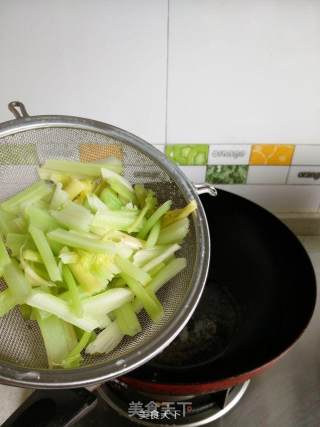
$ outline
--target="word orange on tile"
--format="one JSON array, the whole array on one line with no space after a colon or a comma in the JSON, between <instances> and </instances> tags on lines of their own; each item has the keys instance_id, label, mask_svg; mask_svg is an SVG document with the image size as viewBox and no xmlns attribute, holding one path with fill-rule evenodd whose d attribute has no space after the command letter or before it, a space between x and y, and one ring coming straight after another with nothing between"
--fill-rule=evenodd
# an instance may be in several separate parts
<instances>
[{"instance_id":1,"label":"word orange on tile","mask_svg":"<svg viewBox=\"0 0 320 427\"><path fill-rule=\"evenodd\" d=\"M122 149L119 145L113 144L105 144L107 145L99 144L80 144L80 160L83 162L93 162L97 160L101 160L111 156L115 157L121 160L123 159L123 153Z\"/></svg>"},{"instance_id":2,"label":"word orange on tile","mask_svg":"<svg viewBox=\"0 0 320 427\"><path fill-rule=\"evenodd\" d=\"M290 165L291 163L295 147L294 145L274 144L260 144L256 145L253 145L251 150L250 163L252 165Z\"/></svg>"}]
</instances>

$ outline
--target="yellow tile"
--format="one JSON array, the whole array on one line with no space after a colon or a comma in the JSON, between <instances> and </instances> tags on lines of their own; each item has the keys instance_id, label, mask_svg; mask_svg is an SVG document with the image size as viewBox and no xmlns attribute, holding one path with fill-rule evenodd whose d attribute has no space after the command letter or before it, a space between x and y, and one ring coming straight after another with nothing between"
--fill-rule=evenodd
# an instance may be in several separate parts
<instances>
[{"instance_id":1,"label":"yellow tile","mask_svg":"<svg viewBox=\"0 0 320 427\"><path fill-rule=\"evenodd\" d=\"M291 163L295 147L294 145L276 144L257 144L252 146L250 160L250 165L290 165Z\"/></svg>"},{"instance_id":2,"label":"yellow tile","mask_svg":"<svg viewBox=\"0 0 320 427\"><path fill-rule=\"evenodd\" d=\"M93 161L104 159L111 156L115 157L121 160L123 159L123 153L122 149L119 145L113 144L108 144L104 145L100 144L80 144L80 160L83 162L95 162Z\"/></svg>"}]
</instances>

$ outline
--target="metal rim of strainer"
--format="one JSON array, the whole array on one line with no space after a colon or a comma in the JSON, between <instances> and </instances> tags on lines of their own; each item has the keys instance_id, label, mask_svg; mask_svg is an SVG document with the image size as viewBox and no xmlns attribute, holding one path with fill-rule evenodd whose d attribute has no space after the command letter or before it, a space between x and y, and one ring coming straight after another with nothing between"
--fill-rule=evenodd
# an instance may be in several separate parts
<instances>
[{"instance_id":1,"label":"metal rim of strainer","mask_svg":"<svg viewBox=\"0 0 320 427\"><path fill-rule=\"evenodd\" d=\"M51 115L29 116L22 103L16 101L9 104L9 109L15 115L16 119L0 124L0 138L13 134L34 129L60 127L75 128L99 133L114 138L127 144L147 155L167 172L171 179L175 181L186 200L196 199L198 208L194 223L197 239L197 254L194 265L198 267L193 271L192 280L194 284L184 305L177 313L173 320L160 334L153 338L143 347L139 348L139 353L131 352L123 358L123 364L117 364L115 360L69 370L57 369L32 369L7 362L0 361L0 382L5 384L25 387L51 389L83 387L98 384L125 374L139 367L154 357L173 341L186 324L192 315L200 299L207 277L210 261L210 235L205 213L197 193L208 192L215 195L215 190L213 186L200 186L199 190L191 183L181 170L166 158L164 154L142 139L126 131L102 122L73 116ZM16 108L20 108L21 114Z\"/></svg>"}]
</instances>

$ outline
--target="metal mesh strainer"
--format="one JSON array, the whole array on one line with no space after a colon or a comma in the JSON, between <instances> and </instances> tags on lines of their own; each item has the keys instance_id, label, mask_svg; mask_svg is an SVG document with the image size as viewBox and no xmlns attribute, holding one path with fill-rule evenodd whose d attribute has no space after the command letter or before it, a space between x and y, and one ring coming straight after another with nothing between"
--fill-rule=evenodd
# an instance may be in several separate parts
<instances>
[{"instance_id":1,"label":"metal mesh strainer","mask_svg":"<svg viewBox=\"0 0 320 427\"><path fill-rule=\"evenodd\" d=\"M187 268L163 288L158 294L165 310L165 315L159 324L152 324L142 312L140 319L144 330L135 337L124 339L119 347L108 355L96 357L86 357L80 368L67 370L56 369L52 370L47 369L44 345L37 324L31 321L25 322L16 308L0 320L0 381L6 383L41 388L77 387L100 382L122 375L144 363L166 347L186 324L196 306L201 294L206 278L210 255L210 246L208 228L204 212L194 187L177 167L166 160L165 156L153 147L135 136L115 127L99 122L70 116L39 116L29 117L21 103L15 102L8 105L17 119L0 125L0 201L22 189L37 179L37 166L48 159L62 159L92 161L111 155L123 158L125 176L133 183L142 182L155 190L161 202L171 198L174 207L180 207L195 198L199 207L192 219L189 235L180 252L187 260Z\"/></svg>"}]
</instances>

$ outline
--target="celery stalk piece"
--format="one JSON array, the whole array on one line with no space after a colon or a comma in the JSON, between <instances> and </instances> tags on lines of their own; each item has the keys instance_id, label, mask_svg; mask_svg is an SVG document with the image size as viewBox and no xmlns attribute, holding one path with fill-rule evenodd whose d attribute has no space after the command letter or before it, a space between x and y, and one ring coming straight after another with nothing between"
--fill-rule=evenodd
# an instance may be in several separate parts
<instances>
[{"instance_id":1,"label":"celery stalk piece","mask_svg":"<svg viewBox=\"0 0 320 427\"><path fill-rule=\"evenodd\" d=\"M70 270L67 265L63 265L62 268L62 272L64 281L66 284L69 290L70 300L69 302L70 306L74 312L77 316L82 316L83 311L80 297L78 287Z\"/></svg>"},{"instance_id":2,"label":"celery stalk piece","mask_svg":"<svg viewBox=\"0 0 320 427\"><path fill-rule=\"evenodd\" d=\"M114 278L110 284L109 283L110 288L124 287L126 284L125 280L124 279L120 277L115 277L117 278Z\"/></svg>"},{"instance_id":3,"label":"celery stalk piece","mask_svg":"<svg viewBox=\"0 0 320 427\"><path fill-rule=\"evenodd\" d=\"M161 229L157 244L181 243L188 233L189 229L189 220L188 218L184 218L172 224L162 229Z\"/></svg>"},{"instance_id":4,"label":"celery stalk piece","mask_svg":"<svg viewBox=\"0 0 320 427\"><path fill-rule=\"evenodd\" d=\"M45 164L44 163L44 168L51 169L61 172L66 173L70 176L80 176L99 177L101 174L101 170L102 168L110 170L114 170L119 171L119 165L112 164L111 162L95 163L82 163L73 161L63 160L47 160Z\"/></svg>"},{"instance_id":5,"label":"celery stalk piece","mask_svg":"<svg viewBox=\"0 0 320 427\"><path fill-rule=\"evenodd\" d=\"M11 259L11 262L4 267L3 272L3 276L8 287L12 295L16 300L18 304L24 303L31 291L31 287L24 275L17 262L13 259Z\"/></svg>"},{"instance_id":6,"label":"celery stalk piece","mask_svg":"<svg viewBox=\"0 0 320 427\"><path fill-rule=\"evenodd\" d=\"M39 252L45 266L48 272L49 276L52 281L60 281L62 280L59 268L56 261L45 235L44 235L43 231L31 225L29 227L29 232Z\"/></svg>"},{"instance_id":7,"label":"celery stalk piece","mask_svg":"<svg viewBox=\"0 0 320 427\"><path fill-rule=\"evenodd\" d=\"M98 228L105 229L106 231L113 230L119 230L126 231L130 225L134 222L137 216L137 212L133 211L127 211L123 210L113 211L98 211L95 215L92 222L92 226Z\"/></svg>"},{"instance_id":8,"label":"celery stalk piece","mask_svg":"<svg viewBox=\"0 0 320 427\"><path fill-rule=\"evenodd\" d=\"M93 319L86 316L80 317L77 316L70 311L69 304L65 301L56 296L50 294L45 292L32 290L30 294L26 299L26 303L35 308L41 309L46 311L60 318L65 321L74 325L86 331L90 332L98 327L99 325L97 321Z\"/></svg>"},{"instance_id":9,"label":"celery stalk piece","mask_svg":"<svg viewBox=\"0 0 320 427\"><path fill-rule=\"evenodd\" d=\"M59 223L68 228L83 231L89 231L90 227L93 217L89 210L84 207L73 202L69 201L64 206L61 210L51 211L50 213Z\"/></svg>"},{"instance_id":10,"label":"celery stalk piece","mask_svg":"<svg viewBox=\"0 0 320 427\"><path fill-rule=\"evenodd\" d=\"M151 282L147 285L146 289L155 293L165 284L182 271L186 267L187 263L185 258L177 258L173 260L162 269L159 272L156 276L152 278ZM140 312L143 307L143 303L136 298L133 302L133 306L136 312Z\"/></svg>"},{"instance_id":11,"label":"celery stalk piece","mask_svg":"<svg viewBox=\"0 0 320 427\"><path fill-rule=\"evenodd\" d=\"M159 221L155 223L155 224L151 229L148 237L146 243L146 247L154 247L156 244L158 240L160 232L161 226L160 221Z\"/></svg>"},{"instance_id":12,"label":"celery stalk piece","mask_svg":"<svg viewBox=\"0 0 320 427\"><path fill-rule=\"evenodd\" d=\"M55 287L56 285L55 283L51 282L38 273L35 268L34 265L32 267L24 258L23 253L21 250L20 263L21 261L21 266L25 274L25 277L32 287L33 286L41 286L45 288L51 287Z\"/></svg>"},{"instance_id":13,"label":"celery stalk piece","mask_svg":"<svg viewBox=\"0 0 320 427\"><path fill-rule=\"evenodd\" d=\"M163 228L179 220L183 219L187 217L193 212L197 209L197 204L195 200L193 200L187 205L183 208L173 210L169 211L163 216L162 221L162 226Z\"/></svg>"},{"instance_id":14,"label":"celery stalk piece","mask_svg":"<svg viewBox=\"0 0 320 427\"><path fill-rule=\"evenodd\" d=\"M17 303L16 299L12 294L10 290L11 289L6 289L0 292L0 317L4 316L6 314L13 308L17 305Z\"/></svg>"},{"instance_id":15,"label":"celery stalk piece","mask_svg":"<svg viewBox=\"0 0 320 427\"><path fill-rule=\"evenodd\" d=\"M96 211L101 211L108 210L108 206L97 196L94 194L89 194L85 197L87 197L87 201L91 211L94 213L98 212Z\"/></svg>"},{"instance_id":16,"label":"celery stalk piece","mask_svg":"<svg viewBox=\"0 0 320 427\"><path fill-rule=\"evenodd\" d=\"M162 270L163 266L164 268L166 264L163 262L162 262L158 264L149 271L149 273L152 277L152 278L157 275L160 270Z\"/></svg>"},{"instance_id":17,"label":"celery stalk piece","mask_svg":"<svg viewBox=\"0 0 320 427\"><path fill-rule=\"evenodd\" d=\"M128 260L118 255L116 255L115 260L116 265L117 265L121 272L135 279L143 285L145 285L151 280L151 276L146 272L144 271Z\"/></svg>"},{"instance_id":18,"label":"celery stalk piece","mask_svg":"<svg viewBox=\"0 0 320 427\"><path fill-rule=\"evenodd\" d=\"M172 203L170 199L164 203L152 214L138 234L138 237L144 240L148 233L151 229L162 216L170 209Z\"/></svg>"},{"instance_id":19,"label":"celery stalk piece","mask_svg":"<svg viewBox=\"0 0 320 427\"><path fill-rule=\"evenodd\" d=\"M120 330L116 322L114 320L109 326L99 333L94 341L89 344L86 348L85 353L93 355L96 354L109 353L117 347L123 339L124 335Z\"/></svg>"},{"instance_id":20,"label":"celery stalk piece","mask_svg":"<svg viewBox=\"0 0 320 427\"><path fill-rule=\"evenodd\" d=\"M12 233L8 233L6 239L6 247L10 249L12 255L15 256L19 256L21 248L27 243L29 239L28 235L24 234Z\"/></svg>"},{"instance_id":21,"label":"celery stalk piece","mask_svg":"<svg viewBox=\"0 0 320 427\"><path fill-rule=\"evenodd\" d=\"M1 235L0 236L0 276L2 275L3 269L4 267L10 263L10 258L7 251Z\"/></svg>"},{"instance_id":22,"label":"celery stalk piece","mask_svg":"<svg viewBox=\"0 0 320 427\"><path fill-rule=\"evenodd\" d=\"M147 213L149 209L149 207L147 204L140 212L136 219L135 220L131 225L127 227L127 232L130 233L131 233L139 229L141 229L141 226L145 216Z\"/></svg>"},{"instance_id":23,"label":"celery stalk piece","mask_svg":"<svg viewBox=\"0 0 320 427\"><path fill-rule=\"evenodd\" d=\"M40 200L52 192L52 186L47 183L43 181L38 181L32 185L21 192L1 203L1 208L6 211L10 213L10 212L14 213L18 211L20 205L26 202L29 204L36 202Z\"/></svg>"},{"instance_id":24,"label":"celery stalk piece","mask_svg":"<svg viewBox=\"0 0 320 427\"><path fill-rule=\"evenodd\" d=\"M59 223L50 215L48 211L42 208L35 206L30 205L25 209L25 213L28 219L29 223L30 224L35 226L45 232L55 229L59 227Z\"/></svg>"},{"instance_id":25,"label":"celery stalk piece","mask_svg":"<svg viewBox=\"0 0 320 427\"><path fill-rule=\"evenodd\" d=\"M13 221L16 217L11 213L9 213L0 208L0 233L4 236L5 236L9 233L14 233L19 232L19 231L16 225Z\"/></svg>"},{"instance_id":26,"label":"celery stalk piece","mask_svg":"<svg viewBox=\"0 0 320 427\"><path fill-rule=\"evenodd\" d=\"M26 231L27 233L28 225L25 219L21 217L16 217L16 218L12 220L13 226L21 233L25 233Z\"/></svg>"},{"instance_id":27,"label":"celery stalk piece","mask_svg":"<svg viewBox=\"0 0 320 427\"><path fill-rule=\"evenodd\" d=\"M79 255L75 252L70 251L67 247L63 247L58 256L62 263L65 264L74 264L78 262L79 260Z\"/></svg>"},{"instance_id":28,"label":"celery stalk piece","mask_svg":"<svg viewBox=\"0 0 320 427\"><path fill-rule=\"evenodd\" d=\"M151 289L147 289L142 286L139 282L130 276L124 273L121 273L121 277L125 280L130 289L135 295L142 304L144 308L148 314L154 322L158 322L162 318L163 314L163 308L160 302L152 291Z\"/></svg>"},{"instance_id":29,"label":"celery stalk piece","mask_svg":"<svg viewBox=\"0 0 320 427\"><path fill-rule=\"evenodd\" d=\"M101 171L102 178L107 181L113 180L115 182L121 183L122 186L127 188L130 192L133 192L134 191L132 186L128 180L127 180L122 176L110 170L102 168Z\"/></svg>"},{"instance_id":30,"label":"celery stalk piece","mask_svg":"<svg viewBox=\"0 0 320 427\"><path fill-rule=\"evenodd\" d=\"M134 253L133 260L134 264L140 267L144 266L149 261L163 253L169 246L165 245L161 245L163 246L156 246L149 248L142 249Z\"/></svg>"},{"instance_id":31,"label":"celery stalk piece","mask_svg":"<svg viewBox=\"0 0 320 427\"><path fill-rule=\"evenodd\" d=\"M126 303L114 311L116 317L116 321L119 328L124 335L133 336L142 331L142 328L139 321L137 316L133 308L131 303Z\"/></svg>"},{"instance_id":32,"label":"celery stalk piece","mask_svg":"<svg viewBox=\"0 0 320 427\"><path fill-rule=\"evenodd\" d=\"M59 367L68 356L68 355L77 344L77 338L73 327L62 320L55 316L51 316L45 319L40 317L38 310L33 310L41 332L46 350L49 368Z\"/></svg>"},{"instance_id":33,"label":"celery stalk piece","mask_svg":"<svg viewBox=\"0 0 320 427\"><path fill-rule=\"evenodd\" d=\"M143 184L135 184L134 189L137 201L140 208L142 208L143 207L145 203L145 199L147 195L147 191L144 186Z\"/></svg>"},{"instance_id":34,"label":"celery stalk piece","mask_svg":"<svg viewBox=\"0 0 320 427\"><path fill-rule=\"evenodd\" d=\"M22 304L18 306L22 317L25 320L31 320L32 307L26 304ZM0 308L2 305L3 304L0 304Z\"/></svg>"},{"instance_id":35,"label":"celery stalk piece","mask_svg":"<svg viewBox=\"0 0 320 427\"><path fill-rule=\"evenodd\" d=\"M119 199L117 195L113 190L109 188L104 188L106 189L103 189L100 195L100 198L102 201L109 209L114 210L120 210L123 205L121 201Z\"/></svg>"},{"instance_id":36,"label":"celery stalk piece","mask_svg":"<svg viewBox=\"0 0 320 427\"><path fill-rule=\"evenodd\" d=\"M105 242L92 239L87 237L79 236L75 235L68 231L62 229L58 229L48 233L47 235L49 239L70 247L92 251L97 252L114 253L116 250L116 244L109 242Z\"/></svg>"},{"instance_id":37,"label":"celery stalk piece","mask_svg":"<svg viewBox=\"0 0 320 427\"><path fill-rule=\"evenodd\" d=\"M121 306L126 303L132 301L133 297L133 293L129 289L125 288L115 288L106 291L97 295L82 299L82 303L84 315L96 317L97 316L105 315Z\"/></svg>"},{"instance_id":38,"label":"celery stalk piece","mask_svg":"<svg viewBox=\"0 0 320 427\"><path fill-rule=\"evenodd\" d=\"M83 358L82 359L81 353L87 345L91 337L92 333L88 332L84 332L80 340L77 344L64 360L62 362L62 366L65 368L74 368L79 367L81 362Z\"/></svg>"},{"instance_id":39,"label":"celery stalk piece","mask_svg":"<svg viewBox=\"0 0 320 427\"><path fill-rule=\"evenodd\" d=\"M119 174L122 174L123 172L123 163L121 160L114 156L110 156L105 159L99 160L98 159L95 163L102 165L108 169L109 169Z\"/></svg>"},{"instance_id":40,"label":"celery stalk piece","mask_svg":"<svg viewBox=\"0 0 320 427\"><path fill-rule=\"evenodd\" d=\"M134 250L136 250L141 249L143 245L142 241L136 238L118 230L112 230L107 233L103 239L104 240L111 240L115 242L120 243Z\"/></svg>"},{"instance_id":41,"label":"celery stalk piece","mask_svg":"<svg viewBox=\"0 0 320 427\"><path fill-rule=\"evenodd\" d=\"M148 272L158 265L160 263L165 261L171 256L178 250L181 248L178 244L173 244L156 257L143 266L142 269L147 272Z\"/></svg>"},{"instance_id":42,"label":"celery stalk piece","mask_svg":"<svg viewBox=\"0 0 320 427\"><path fill-rule=\"evenodd\" d=\"M108 183L113 191L118 194L120 201L124 204L125 204L129 202L136 203L136 200L135 193L127 188L124 184L116 179L112 178L108 178Z\"/></svg>"},{"instance_id":43,"label":"celery stalk piece","mask_svg":"<svg viewBox=\"0 0 320 427\"><path fill-rule=\"evenodd\" d=\"M57 183L50 203L50 208L51 210L55 210L61 208L69 199L69 195L62 189L62 185L61 183Z\"/></svg>"},{"instance_id":44,"label":"celery stalk piece","mask_svg":"<svg viewBox=\"0 0 320 427\"><path fill-rule=\"evenodd\" d=\"M40 179L44 180L51 181L56 184L68 185L67 184L70 179L70 174L66 172L63 172L48 168L47 168L43 166L42 167L38 169L38 172ZM73 174L72 176L76 177L79 179L85 178L85 176L83 175L79 175Z\"/></svg>"},{"instance_id":45,"label":"celery stalk piece","mask_svg":"<svg viewBox=\"0 0 320 427\"><path fill-rule=\"evenodd\" d=\"M64 190L68 195L70 200L74 200L85 188L85 186L83 183L83 182L76 178L71 178L67 185L65 186Z\"/></svg>"},{"instance_id":46,"label":"celery stalk piece","mask_svg":"<svg viewBox=\"0 0 320 427\"><path fill-rule=\"evenodd\" d=\"M24 260L39 263L43 263L43 261L39 253L40 252L35 251L31 249L27 249L23 251L22 255Z\"/></svg>"},{"instance_id":47,"label":"celery stalk piece","mask_svg":"<svg viewBox=\"0 0 320 427\"><path fill-rule=\"evenodd\" d=\"M91 294L99 292L105 289L107 285L107 281L95 276L79 262L74 264L68 264L72 272L80 286L82 290Z\"/></svg>"}]
</instances>

